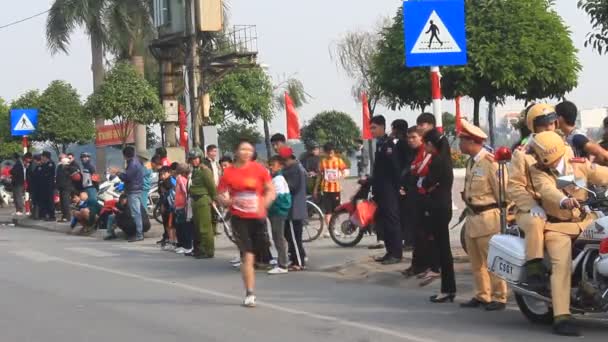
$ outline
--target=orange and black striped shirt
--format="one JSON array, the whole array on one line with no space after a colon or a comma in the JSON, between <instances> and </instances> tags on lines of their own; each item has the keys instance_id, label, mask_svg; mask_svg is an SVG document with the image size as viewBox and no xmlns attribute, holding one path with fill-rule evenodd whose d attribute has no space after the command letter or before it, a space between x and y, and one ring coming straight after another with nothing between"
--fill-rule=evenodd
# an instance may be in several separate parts
<instances>
[{"instance_id":1,"label":"orange and black striped shirt","mask_svg":"<svg viewBox=\"0 0 608 342\"><path fill-rule=\"evenodd\" d=\"M341 158L337 157L331 158L325 158L321 161L319 170L322 177L321 187L322 191L326 193L329 192L333 193L340 192L341 190L340 182L339 181L347 167L345 163Z\"/></svg>"}]
</instances>

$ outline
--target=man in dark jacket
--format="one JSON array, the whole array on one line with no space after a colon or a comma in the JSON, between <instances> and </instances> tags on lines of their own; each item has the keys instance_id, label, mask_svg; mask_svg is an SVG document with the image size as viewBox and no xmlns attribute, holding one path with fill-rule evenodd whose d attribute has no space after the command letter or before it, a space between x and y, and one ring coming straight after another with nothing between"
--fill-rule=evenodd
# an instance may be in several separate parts
<instances>
[{"instance_id":1,"label":"man in dark jacket","mask_svg":"<svg viewBox=\"0 0 608 342\"><path fill-rule=\"evenodd\" d=\"M386 250L386 254L382 257L375 259L385 265L395 264L401 261L403 252L399 211L400 187L400 178L402 170L401 159L398 154L398 149L393 139L386 134L386 122L385 117L381 116L375 116L370 120L372 134L377 140L377 145L372 177L372 188L374 199L378 205L378 209L376 213L376 226L378 230L383 232Z\"/></svg>"},{"instance_id":2,"label":"man in dark jacket","mask_svg":"<svg viewBox=\"0 0 608 342\"><path fill-rule=\"evenodd\" d=\"M15 153L13 157L15 161L15 163L10 171L13 190L13 199L15 206L17 216L23 215L24 211L24 196L26 176L26 169L24 164L24 160L27 158L31 159L31 154L27 154L23 156L23 162L18 153Z\"/></svg>"},{"instance_id":3,"label":"man in dark jacket","mask_svg":"<svg viewBox=\"0 0 608 342\"><path fill-rule=\"evenodd\" d=\"M59 161L56 172L55 181L57 189L59 193L60 202L61 206L62 218L58 221L63 222L69 222L71 218L70 206L71 202L70 194L75 190L71 177L71 171L70 162L66 154L59 154Z\"/></svg>"},{"instance_id":4,"label":"man in dark jacket","mask_svg":"<svg viewBox=\"0 0 608 342\"><path fill-rule=\"evenodd\" d=\"M143 166L139 160L135 156L135 149L131 146L127 146L123 151L123 156L128 164L124 173L116 173L117 170L113 170L124 183L125 185L125 192L127 195L129 207L136 226L136 234L130 237L128 241L131 242L141 241L144 239L143 232L143 226L141 208L142 208L141 197L143 190L144 173Z\"/></svg>"},{"instance_id":5,"label":"man in dark jacket","mask_svg":"<svg viewBox=\"0 0 608 342\"><path fill-rule=\"evenodd\" d=\"M41 154L37 154L33 156L33 160L29 167L27 168L26 173L28 186L28 190L30 194L31 204L31 214L33 219L37 220L41 218L40 212L41 210L41 198L42 169Z\"/></svg>"},{"instance_id":6,"label":"man in dark jacket","mask_svg":"<svg viewBox=\"0 0 608 342\"><path fill-rule=\"evenodd\" d=\"M304 249L302 241L303 225L308 216L306 205L306 171L293 154L293 150L287 146L281 146L278 151L279 156L286 160L286 164L283 170L283 175L289 187L292 198L292 206L285 227L285 235L289 245L289 253L292 263L290 270L296 271L301 270L305 267L306 253Z\"/></svg>"},{"instance_id":7,"label":"man in dark jacket","mask_svg":"<svg viewBox=\"0 0 608 342\"><path fill-rule=\"evenodd\" d=\"M41 163L40 190L40 217L48 221L55 221L54 199L55 183L55 176L56 166L51 157L51 153L48 151L43 151L41 158Z\"/></svg>"},{"instance_id":8,"label":"man in dark jacket","mask_svg":"<svg viewBox=\"0 0 608 342\"><path fill-rule=\"evenodd\" d=\"M80 156L81 161L82 165L81 172L81 178L82 190L86 192L89 198L93 200L97 200L97 190L93 181L93 175L96 174L96 169L91 160L91 156L88 152L83 152Z\"/></svg>"}]
</instances>

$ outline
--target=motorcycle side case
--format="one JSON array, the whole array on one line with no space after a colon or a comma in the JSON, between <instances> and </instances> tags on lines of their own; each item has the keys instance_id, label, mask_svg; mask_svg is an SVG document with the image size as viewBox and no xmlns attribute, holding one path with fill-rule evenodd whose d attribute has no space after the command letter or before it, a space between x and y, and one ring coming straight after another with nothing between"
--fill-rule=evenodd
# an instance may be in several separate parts
<instances>
[{"instance_id":1,"label":"motorcycle side case","mask_svg":"<svg viewBox=\"0 0 608 342\"><path fill-rule=\"evenodd\" d=\"M488 259L487 260L488 270L497 276L511 283L518 284L524 280L525 272L524 273L526 259L525 248L525 239L511 235L500 234L492 237L489 243Z\"/></svg>"}]
</instances>

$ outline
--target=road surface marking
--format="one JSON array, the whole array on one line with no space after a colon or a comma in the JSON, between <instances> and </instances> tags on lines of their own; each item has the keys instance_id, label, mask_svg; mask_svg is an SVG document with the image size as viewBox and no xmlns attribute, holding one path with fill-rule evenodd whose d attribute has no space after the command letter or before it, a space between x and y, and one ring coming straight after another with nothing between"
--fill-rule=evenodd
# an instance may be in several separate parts
<instances>
[{"instance_id":1,"label":"road surface marking","mask_svg":"<svg viewBox=\"0 0 608 342\"><path fill-rule=\"evenodd\" d=\"M117 247L121 249L130 251L149 252L156 252L161 251L160 247L148 246L134 245L130 244L132 245L114 245Z\"/></svg>"},{"instance_id":2,"label":"road surface marking","mask_svg":"<svg viewBox=\"0 0 608 342\"><path fill-rule=\"evenodd\" d=\"M43 253L38 251L32 250L26 249L28 250L19 250L11 252L13 254L31 261L38 262L42 262L57 261L58 259L49 255Z\"/></svg>"},{"instance_id":3,"label":"road surface marking","mask_svg":"<svg viewBox=\"0 0 608 342\"><path fill-rule=\"evenodd\" d=\"M102 251L97 249L85 247L67 247L69 248L65 248L65 250L82 254L95 257L115 257L120 255L116 254L115 254Z\"/></svg>"},{"instance_id":4,"label":"road surface marking","mask_svg":"<svg viewBox=\"0 0 608 342\"><path fill-rule=\"evenodd\" d=\"M319 314L302 310L294 309L278 305L265 302L257 302L261 307L268 308L279 312L302 316L327 322L329 321L333 323L366 331L373 332L409 341L418 342L436 342L436 340L385 328L365 323L347 320L342 318ZM187 284L160 279L145 276L94 265L60 258L51 257L53 261L84 268L103 272L115 275L138 280L177 288L205 295L224 299L237 302L240 302L243 298L232 295Z\"/></svg>"}]
</instances>

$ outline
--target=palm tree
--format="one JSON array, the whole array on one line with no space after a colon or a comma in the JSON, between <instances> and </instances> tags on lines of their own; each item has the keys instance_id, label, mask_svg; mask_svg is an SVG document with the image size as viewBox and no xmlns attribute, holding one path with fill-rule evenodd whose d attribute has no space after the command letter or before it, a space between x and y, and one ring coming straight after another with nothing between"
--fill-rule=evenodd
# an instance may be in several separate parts
<instances>
[{"instance_id":1,"label":"palm tree","mask_svg":"<svg viewBox=\"0 0 608 342\"><path fill-rule=\"evenodd\" d=\"M80 27L84 28L89 37L91 46L92 62L93 84L95 90L99 88L103 82L105 77L104 60L104 48L107 42L106 29L103 22L103 15L105 6L107 0L55 0L49 12L47 20L46 30L47 44L53 55L59 52L68 53L68 48L71 37L75 30ZM97 148L96 154L97 166L99 170L105 168L105 148ZM98 118L95 125L104 125L104 119Z\"/></svg>"},{"instance_id":2,"label":"palm tree","mask_svg":"<svg viewBox=\"0 0 608 342\"><path fill-rule=\"evenodd\" d=\"M97 89L103 82L105 73L104 66L104 47L107 42L106 28L103 22L103 16L106 0L55 0L49 12L47 20L46 31L47 43L49 48L53 54L60 52L68 53L68 47L70 43L71 37L75 30L80 27L84 28L89 37L91 46L93 79L94 89Z\"/></svg>"}]
</instances>

